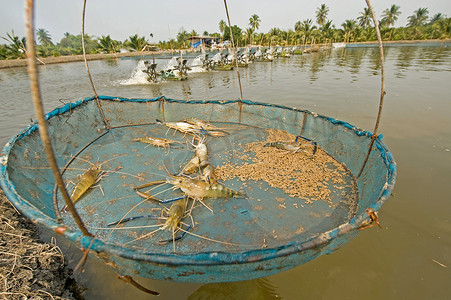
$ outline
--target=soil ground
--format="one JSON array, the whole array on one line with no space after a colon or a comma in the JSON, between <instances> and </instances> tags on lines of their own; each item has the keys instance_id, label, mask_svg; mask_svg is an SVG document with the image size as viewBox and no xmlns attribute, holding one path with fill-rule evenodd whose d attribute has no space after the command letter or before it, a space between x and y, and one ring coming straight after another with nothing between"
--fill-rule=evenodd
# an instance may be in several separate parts
<instances>
[{"instance_id":1,"label":"soil ground","mask_svg":"<svg viewBox=\"0 0 451 300\"><path fill-rule=\"evenodd\" d=\"M83 299L80 287L78 287L72 276L72 271L67 266L63 255L59 247L54 244L50 244L42 243L39 239L39 228L28 219L17 212L13 207L0 188L0 299L31 299L35 300L46 299Z\"/></svg>"}]
</instances>

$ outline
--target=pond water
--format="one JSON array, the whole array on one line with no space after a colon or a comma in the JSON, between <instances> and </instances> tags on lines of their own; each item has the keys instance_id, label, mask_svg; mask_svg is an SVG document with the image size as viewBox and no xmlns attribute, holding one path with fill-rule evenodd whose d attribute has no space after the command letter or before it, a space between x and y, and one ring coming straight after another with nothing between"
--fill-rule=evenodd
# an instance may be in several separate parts
<instances>
[{"instance_id":1,"label":"pond water","mask_svg":"<svg viewBox=\"0 0 451 300\"><path fill-rule=\"evenodd\" d=\"M393 154L398 166L398 177L393 195L382 208L379 215L383 229L373 227L362 232L347 245L330 255L322 256L297 268L259 280L217 284L186 284L135 278L143 285L161 293L160 299L210 298L219 299L232 295L244 299L260 299L263 295L288 299L344 299L400 299L445 299L450 295L451 265L451 186L451 95L449 86L451 81L451 44L439 46L386 47L386 96L379 133L384 134L384 141ZM250 100L273 103L306 109L344 121L368 130L373 130L379 102L380 88L380 61L378 48L343 48L330 51L275 59L272 63L255 63L240 69L243 97ZM143 84L136 69L141 62L137 59L94 61L89 63L98 94L133 98L153 98L161 95L177 99L238 99L240 94L236 72L192 73L187 81ZM0 69L0 144L4 145L10 138L35 119L26 68ZM46 111L93 94L83 62L40 66L40 82ZM86 299L121 299L130 297L148 300L149 296L118 280L112 269L89 257L84 272L75 274L78 281L87 287ZM82 253L60 241L62 249L67 254L71 267L78 263ZM156 58L160 67L168 60ZM51 239L47 233L43 239Z\"/></svg>"}]
</instances>

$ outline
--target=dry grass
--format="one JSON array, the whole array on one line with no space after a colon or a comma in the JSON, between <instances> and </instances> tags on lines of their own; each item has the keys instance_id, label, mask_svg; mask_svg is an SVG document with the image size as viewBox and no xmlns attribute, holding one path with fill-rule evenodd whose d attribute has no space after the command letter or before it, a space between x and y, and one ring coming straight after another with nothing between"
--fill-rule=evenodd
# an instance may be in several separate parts
<instances>
[{"instance_id":1,"label":"dry grass","mask_svg":"<svg viewBox=\"0 0 451 300\"><path fill-rule=\"evenodd\" d=\"M54 244L46 244L39 241L39 236L37 232L37 227L27 219L17 214L0 189L0 207L1 211L0 218L0 299L75 299L70 291L70 285L74 282L70 278L71 272L65 268L64 257L59 247Z\"/></svg>"}]
</instances>

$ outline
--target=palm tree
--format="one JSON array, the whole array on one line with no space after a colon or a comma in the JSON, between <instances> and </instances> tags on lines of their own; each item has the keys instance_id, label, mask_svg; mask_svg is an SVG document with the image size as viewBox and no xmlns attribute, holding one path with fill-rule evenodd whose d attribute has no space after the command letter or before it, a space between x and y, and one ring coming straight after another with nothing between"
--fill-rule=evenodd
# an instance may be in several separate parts
<instances>
[{"instance_id":1,"label":"palm tree","mask_svg":"<svg viewBox=\"0 0 451 300\"><path fill-rule=\"evenodd\" d=\"M399 15L401 14L400 8L401 7L393 4L390 8L383 11L381 23L389 27L394 25L397 20Z\"/></svg>"},{"instance_id":2,"label":"palm tree","mask_svg":"<svg viewBox=\"0 0 451 300\"><path fill-rule=\"evenodd\" d=\"M182 48L182 46L184 47L187 40L190 36L194 36L198 34L194 31L194 30L190 33L186 31L183 27L181 27L177 35L177 42Z\"/></svg>"},{"instance_id":3,"label":"palm tree","mask_svg":"<svg viewBox=\"0 0 451 300\"><path fill-rule=\"evenodd\" d=\"M434 23L445 19L445 17L442 13L438 13L436 14L430 19L429 24L434 24Z\"/></svg>"},{"instance_id":4,"label":"palm tree","mask_svg":"<svg viewBox=\"0 0 451 300\"><path fill-rule=\"evenodd\" d=\"M332 40L333 36L333 32L335 28L334 24L333 26L331 20L329 20L323 24L320 28L321 32L323 38L327 39Z\"/></svg>"},{"instance_id":5,"label":"palm tree","mask_svg":"<svg viewBox=\"0 0 451 300\"><path fill-rule=\"evenodd\" d=\"M364 8L364 11L360 13L360 16L356 19L359 21L359 25L364 28L369 27L371 23L372 19L372 16L370 11L369 8Z\"/></svg>"},{"instance_id":6,"label":"palm tree","mask_svg":"<svg viewBox=\"0 0 451 300\"><path fill-rule=\"evenodd\" d=\"M357 29L357 21L355 20L349 20L349 19L342 23L343 30L345 34L345 42L350 41L352 33Z\"/></svg>"},{"instance_id":7,"label":"palm tree","mask_svg":"<svg viewBox=\"0 0 451 300\"><path fill-rule=\"evenodd\" d=\"M19 37L15 36L14 32L13 30L11 34L7 33L7 38L3 37L1 38L9 42L9 45L5 45L4 47L6 48L7 58L13 58L11 59L20 58L25 58L26 51L25 46L25 38L20 39Z\"/></svg>"},{"instance_id":8,"label":"palm tree","mask_svg":"<svg viewBox=\"0 0 451 300\"><path fill-rule=\"evenodd\" d=\"M329 11L329 9L325 4L321 4L321 6L317 9L316 14L316 20L317 24L321 26L325 23L327 19L327 15Z\"/></svg>"},{"instance_id":9,"label":"palm tree","mask_svg":"<svg viewBox=\"0 0 451 300\"><path fill-rule=\"evenodd\" d=\"M99 44L99 49L104 52L109 53L115 53L116 51L116 47L117 43L115 40L111 39L110 35L106 36L101 35L103 36L98 40Z\"/></svg>"},{"instance_id":10,"label":"palm tree","mask_svg":"<svg viewBox=\"0 0 451 300\"><path fill-rule=\"evenodd\" d=\"M42 28L39 28L36 32L39 41L42 46L46 46L53 45L51 38L51 37L48 31Z\"/></svg>"},{"instance_id":11,"label":"palm tree","mask_svg":"<svg viewBox=\"0 0 451 300\"><path fill-rule=\"evenodd\" d=\"M360 33L359 37L361 41L366 41L377 40L376 32L374 27L365 27Z\"/></svg>"},{"instance_id":12,"label":"palm tree","mask_svg":"<svg viewBox=\"0 0 451 300\"><path fill-rule=\"evenodd\" d=\"M219 23L219 29L224 40L224 34L226 26L226 23L222 18Z\"/></svg>"},{"instance_id":13,"label":"palm tree","mask_svg":"<svg viewBox=\"0 0 451 300\"><path fill-rule=\"evenodd\" d=\"M414 11L414 14L408 17L408 22L407 26L410 27L414 27L422 25L424 25L428 18L428 9L426 8L419 8L418 10Z\"/></svg>"},{"instance_id":14,"label":"palm tree","mask_svg":"<svg viewBox=\"0 0 451 300\"><path fill-rule=\"evenodd\" d=\"M138 37L137 33L133 36L129 36L130 40L128 43L129 47L133 50L138 51L142 51L142 50L147 44L145 37Z\"/></svg>"},{"instance_id":15,"label":"palm tree","mask_svg":"<svg viewBox=\"0 0 451 300\"><path fill-rule=\"evenodd\" d=\"M249 25L252 29L254 33L256 29L259 29L259 26L261 21L258 15L254 14L250 17L249 21Z\"/></svg>"},{"instance_id":16,"label":"palm tree","mask_svg":"<svg viewBox=\"0 0 451 300\"><path fill-rule=\"evenodd\" d=\"M5 46L0 44L0 58L1 60L6 59L7 59L8 55L8 52Z\"/></svg>"},{"instance_id":17,"label":"palm tree","mask_svg":"<svg viewBox=\"0 0 451 300\"><path fill-rule=\"evenodd\" d=\"M306 41L309 41L311 36L312 36L314 31L317 27L313 25L313 20L311 19L307 19L301 22L299 21L295 24L295 28L294 28L296 32L301 32L304 34Z\"/></svg>"},{"instance_id":18,"label":"palm tree","mask_svg":"<svg viewBox=\"0 0 451 300\"><path fill-rule=\"evenodd\" d=\"M265 41L266 43L267 34L263 33L259 33L259 35L258 33L256 37L257 43L259 43L260 45L264 45Z\"/></svg>"},{"instance_id":19,"label":"palm tree","mask_svg":"<svg viewBox=\"0 0 451 300\"><path fill-rule=\"evenodd\" d=\"M252 28L247 28L245 34L245 38L249 40L250 42L251 43L253 42L251 41L253 36L253 34L254 32Z\"/></svg>"},{"instance_id":20,"label":"palm tree","mask_svg":"<svg viewBox=\"0 0 451 300\"><path fill-rule=\"evenodd\" d=\"M438 38L450 38L451 36L451 18L444 18L437 21L432 25L438 27L441 34L442 35Z\"/></svg>"},{"instance_id":21,"label":"palm tree","mask_svg":"<svg viewBox=\"0 0 451 300\"><path fill-rule=\"evenodd\" d=\"M275 27L273 28L271 28L269 32L269 36L271 39L271 43L274 42L277 44L278 40L279 40L279 36L281 32L281 30L279 28Z\"/></svg>"},{"instance_id":22,"label":"palm tree","mask_svg":"<svg viewBox=\"0 0 451 300\"><path fill-rule=\"evenodd\" d=\"M254 14L249 18L249 25L252 30L252 34L253 33L257 30L255 29L259 29L259 26L261 21L258 15ZM253 37L253 35L250 36ZM253 43L253 41L250 42Z\"/></svg>"}]
</instances>

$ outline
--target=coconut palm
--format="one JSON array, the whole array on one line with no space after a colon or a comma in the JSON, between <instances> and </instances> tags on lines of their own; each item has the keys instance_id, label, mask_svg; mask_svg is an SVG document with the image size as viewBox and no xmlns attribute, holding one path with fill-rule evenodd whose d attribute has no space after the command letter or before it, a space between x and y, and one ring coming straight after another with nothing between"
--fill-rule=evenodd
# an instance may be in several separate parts
<instances>
[{"instance_id":1,"label":"coconut palm","mask_svg":"<svg viewBox=\"0 0 451 300\"><path fill-rule=\"evenodd\" d=\"M349 20L345 20L345 22L341 25L345 34L345 42L349 41L351 40L351 36L357 28L358 27L357 22L356 20L351 20L347 19Z\"/></svg>"},{"instance_id":2,"label":"coconut palm","mask_svg":"<svg viewBox=\"0 0 451 300\"><path fill-rule=\"evenodd\" d=\"M263 33L260 33L256 35L255 40L256 40L258 44L263 45L266 43L267 38L267 34Z\"/></svg>"},{"instance_id":3,"label":"coconut palm","mask_svg":"<svg viewBox=\"0 0 451 300\"><path fill-rule=\"evenodd\" d=\"M254 32L252 28L247 28L245 34L245 39L249 41L251 42L249 43L252 43L252 39L253 35Z\"/></svg>"},{"instance_id":4,"label":"coconut palm","mask_svg":"<svg viewBox=\"0 0 451 300\"><path fill-rule=\"evenodd\" d=\"M438 26L441 34L440 38L450 38L451 36L451 18L443 18L433 24L433 26Z\"/></svg>"},{"instance_id":5,"label":"coconut palm","mask_svg":"<svg viewBox=\"0 0 451 300\"><path fill-rule=\"evenodd\" d=\"M428 9L426 8L419 8L418 10L414 11L414 14L408 17L408 22L407 26L409 27L413 27L417 26L424 25L428 18Z\"/></svg>"},{"instance_id":6,"label":"coconut palm","mask_svg":"<svg viewBox=\"0 0 451 300\"><path fill-rule=\"evenodd\" d=\"M253 30L254 33L256 29L259 29L259 26L261 21L258 15L254 14L250 17L249 21L249 25Z\"/></svg>"},{"instance_id":7,"label":"coconut palm","mask_svg":"<svg viewBox=\"0 0 451 300\"><path fill-rule=\"evenodd\" d=\"M53 45L50 34L48 31L42 28L39 28L36 32L39 41L42 46L46 46Z\"/></svg>"},{"instance_id":8,"label":"coconut palm","mask_svg":"<svg viewBox=\"0 0 451 300\"><path fill-rule=\"evenodd\" d=\"M295 28L294 28L296 32L302 32L305 37L305 41L309 41L312 36L313 36L314 32L317 27L314 25L313 24L313 20L311 19L307 19L301 22L299 21L295 24Z\"/></svg>"},{"instance_id":9,"label":"coconut palm","mask_svg":"<svg viewBox=\"0 0 451 300\"><path fill-rule=\"evenodd\" d=\"M223 38L224 38L224 34L226 26L226 23L222 18L219 23L219 29Z\"/></svg>"},{"instance_id":10,"label":"coconut palm","mask_svg":"<svg viewBox=\"0 0 451 300\"><path fill-rule=\"evenodd\" d=\"M0 44L0 59L7 59L8 55L8 52L5 46Z\"/></svg>"},{"instance_id":11,"label":"coconut palm","mask_svg":"<svg viewBox=\"0 0 451 300\"><path fill-rule=\"evenodd\" d=\"M321 34L324 39L327 39L332 40L333 36L333 31L334 33L335 26L333 25L331 20L329 20L323 24L320 28Z\"/></svg>"},{"instance_id":12,"label":"coconut palm","mask_svg":"<svg viewBox=\"0 0 451 300\"><path fill-rule=\"evenodd\" d=\"M281 39L285 39L285 42L286 46L290 45L294 42L293 41L295 34L293 31L293 30L290 29L286 31L281 31L280 36L283 38Z\"/></svg>"},{"instance_id":13,"label":"coconut palm","mask_svg":"<svg viewBox=\"0 0 451 300\"><path fill-rule=\"evenodd\" d=\"M317 9L316 14L316 20L317 24L321 26L325 23L327 19L327 15L329 11L329 9L325 4L321 4L321 6Z\"/></svg>"},{"instance_id":14,"label":"coconut palm","mask_svg":"<svg viewBox=\"0 0 451 300\"><path fill-rule=\"evenodd\" d=\"M253 33L257 30L255 29L259 29L259 26L261 21L258 15L254 14L249 18L249 25L251 30L252 28L252 33ZM254 35L251 35L251 39L253 36ZM253 41L250 42L253 43Z\"/></svg>"},{"instance_id":15,"label":"coconut palm","mask_svg":"<svg viewBox=\"0 0 451 300\"><path fill-rule=\"evenodd\" d=\"M445 19L445 17L442 13L438 13L436 14L430 19L429 24L434 24L434 23Z\"/></svg>"},{"instance_id":16,"label":"coconut palm","mask_svg":"<svg viewBox=\"0 0 451 300\"><path fill-rule=\"evenodd\" d=\"M394 25L397 20L399 15L401 14L400 8L401 7L393 4L390 8L383 11L381 23L389 27Z\"/></svg>"},{"instance_id":17,"label":"coconut palm","mask_svg":"<svg viewBox=\"0 0 451 300\"><path fill-rule=\"evenodd\" d=\"M186 42L189 37L193 36L197 36L197 34L194 30L190 33L186 31L183 27L181 27L177 35L177 42L179 46L184 47Z\"/></svg>"},{"instance_id":18,"label":"coconut palm","mask_svg":"<svg viewBox=\"0 0 451 300\"><path fill-rule=\"evenodd\" d=\"M269 32L269 36L271 40L271 42L277 43L279 40L279 36L281 32L281 30L279 28L275 27L273 28L271 28Z\"/></svg>"},{"instance_id":19,"label":"coconut palm","mask_svg":"<svg viewBox=\"0 0 451 300\"><path fill-rule=\"evenodd\" d=\"M146 41L145 37L138 37L138 35L136 33L134 36L130 36L129 39L131 40L127 43L129 47L133 50L138 51L142 51L142 50L147 44L147 39Z\"/></svg>"},{"instance_id":20,"label":"coconut palm","mask_svg":"<svg viewBox=\"0 0 451 300\"><path fill-rule=\"evenodd\" d=\"M9 42L9 45L5 45L6 50L6 54L7 58L11 59L20 58L25 58L26 53L25 46L25 38L20 39L19 37L15 36L14 32L13 30L11 34L7 33L7 38L3 37L1 38Z\"/></svg>"},{"instance_id":21,"label":"coconut palm","mask_svg":"<svg viewBox=\"0 0 451 300\"><path fill-rule=\"evenodd\" d=\"M101 35L103 36L98 40L99 44L99 49L104 52L109 53L115 53L116 51L116 47L118 43L118 42L112 39L111 39L110 35L106 36Z\"/></svg>"},{"instance_id":22,"label":"coconut palm","mask_svg":"<svg viewBox=\"0 0 451 300\"><path fill-rule=\"evenodd\" d=\"M369 8L364 8L364 11L360 13L360 15L357 19L361 27L365 28L370 26L372 21L372 16L370 11Z\"/></svg>"},{"instance_id":23,"label":"coconut palm","mask_svg":"<svg viewBox=\"0 0 451 300\"><path fill-rule=\"evenodd\" d=\"M359 37L361 41L366 41L377 40L376 32L374 27L365 27L360 33Z\"/></svg>"}]
</instances>

